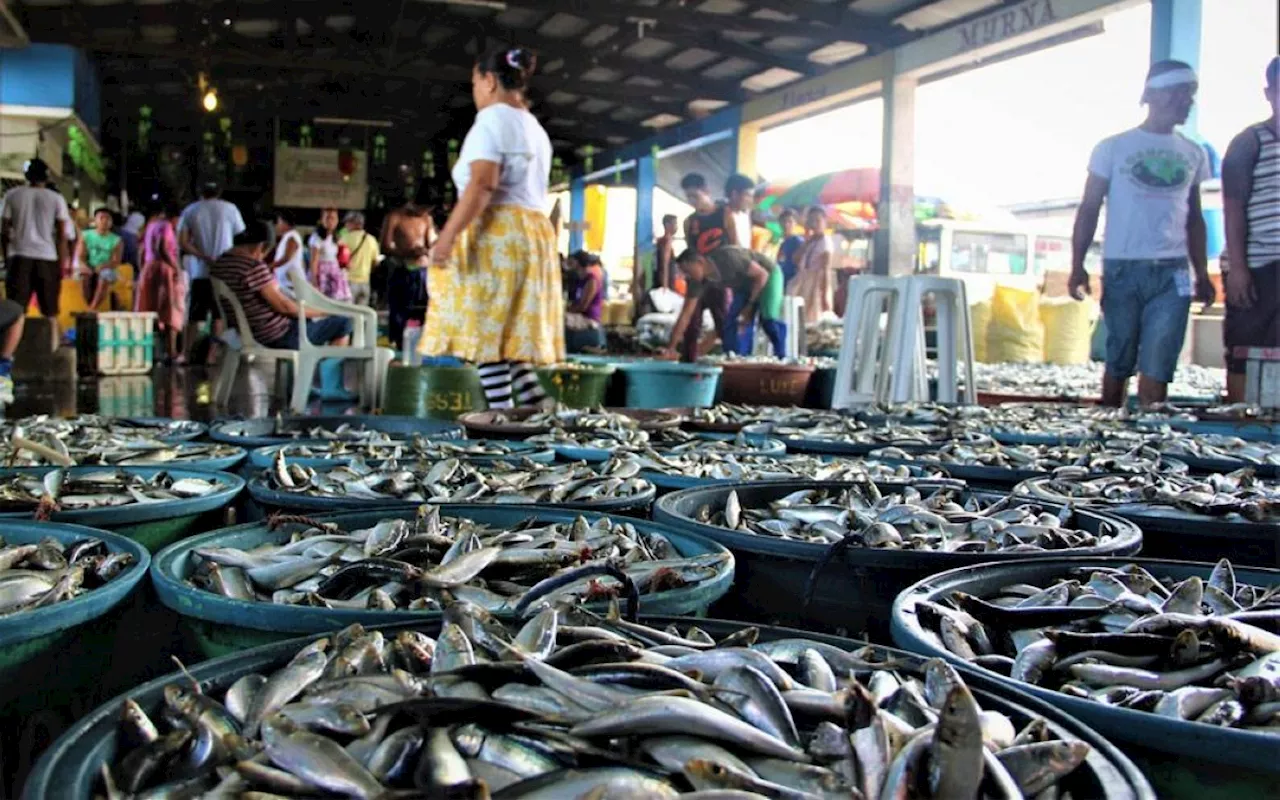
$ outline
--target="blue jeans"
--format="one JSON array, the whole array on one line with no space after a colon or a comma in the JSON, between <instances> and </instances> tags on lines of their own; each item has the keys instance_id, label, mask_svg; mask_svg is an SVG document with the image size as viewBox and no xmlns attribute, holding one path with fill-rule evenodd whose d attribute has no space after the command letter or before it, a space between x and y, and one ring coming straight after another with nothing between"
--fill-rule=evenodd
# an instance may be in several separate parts
<instances>
[{"instance_id":1,"label":"blue jeans","mask_svg":"<svg viewBox=\"0 0 1280 800\"><path fill-rule=\"evenodd\" d=\"M307 319L307 336L311 344L318 346L326 345L339 338L350 335L352 331L352 322L350 318L337 316ZM298 349L300 344L298 323L297 319L291 319L289 329L286 334L276 341L267 344L268 347L280 349Z\"/></svg>"},{"instance_id":2,"label":"blue jeans","mask_svg":"<svg viewBox=\"0 0 1280 800\"><path fill-rule=\"evenodd\" d=\"M1185 336L1192 296L1192 275L1187 258L1147 260L1104 259L1102 309L1106 322L1106 372L1113 378L1122 380L1131 377L1136 370L1149 379L1165 383L1172 381Z\"/></svg>"},{"instance_id":3,"label":"blue jeans","mask_svg":"<svg viewBox=\"0 0 1280 800\"><path fill-rule=\"evenodd\" d=\"M748 297L745 292L734 292L728 312L724 319L721 333L722 343L725 352L749 355L753 352L755 337L755 318L745 324L739 324L739 317ZM786 324L779 320L761 318L760 323L774 350L774 355L780 358L785 357Z\"/></svg>"}]
</instances>

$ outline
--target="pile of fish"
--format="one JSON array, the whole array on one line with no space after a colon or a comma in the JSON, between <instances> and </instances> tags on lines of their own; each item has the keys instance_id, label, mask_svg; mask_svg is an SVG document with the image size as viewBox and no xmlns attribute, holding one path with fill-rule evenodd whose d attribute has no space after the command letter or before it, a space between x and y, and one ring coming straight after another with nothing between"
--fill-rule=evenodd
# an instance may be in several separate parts
<instances>
[{"instance_id":1,"label":"pile of fish","mask_svg":"<svg viewBox=\"0 0 1280 800\"><path fill-rule=\"evenodd\" d=\"M806 413L804 409L767 406L757 406L727 403L719 403L711 407L691 409L689 420L703 425L726 426L743 426L777 419L785 415L801 413Z\"/></svg>"},{"instance_id":2,"label":"pile of fish","mask_svg":"<svg viewBox=\"0 0 1280 800\"><path fill-rule=\"evenodd\" d=\"M614 461L635 461L644 470L668 475L702 479L740 482L764 480L787 480L804 479L845 482L862 481L910 481L914 477L910 467L854 458L825 460L819 457L796 454L773 456L694 450L677 454L647 449L633 453L626 453L614 456ZM944 477L943 469L924 470L925 477Z\"/></svg>"},{"instance_id":3,"label":"pile of fish","mask_svg":"<svg viewBox=\"0 0 1280 800\"><path fill-rule=\"evenodd\" d=\"M530 461L478 463L452 458L431 462L409 462L385 461L375 466L359 461L325 470L316 470L288 461L278 452L270 469L264 471L264 480L268 488L276 491L313 497L429 503L564 504L616 499L639 498L654 491L651 483L637 477L639 467L597 472L585 463L539 464Z\"/></svg>"},{"instance_id":4,"label":"pile of fish","mask_svg":"<svg viewBox=\"0 0 1280 800\"><path fill-rule=\"evenodd\" d=\"M304 419L287 420L281 415L277 413L272 429L266 433L247 429L237 425L226 426L223 434L231 438L241 437L259 437L263 436L301 440L338 440L351 442L390 441L388 433L372 429L360 423L341 423L334 427L308 424Z\"/></svg>"},{"instance_id":5,"label":"pile of fish","mask_svg":"<svg viewBox=\"0 0 1280 800\"><path fill-rule=\"evenodd\" d=\"M283 445L279 449L287 459L360 458L369 461L394 460L440 460L450 458L498 458L512 456L518 449L513 443L494 440L434 440L415 435L407 440L385 439L371 439L367 441L336 440L329 442L311 442Z\"/></svg>"},{"instance_id":6,"label":"pile of fish","mask_svg":"<svg viewBox=\"0 0 1280 800\"><path fill-rule=\"evenodd\" d=\"M839 352L843 342L843 324L838 320L824 320L806 326L805 334L806 338L806 352L820 353L827 352Z\"/></svg>"},{"instance_id":7,"label":"pile of fish","mask_svg":"<svg viewBox=\"0 0 1280 800\"><path fill-rule=\"evenodd\" d=\"M1135 473L1157 470L1187 472L1186 464L1165 459L1159 451L1143 442L1131 446L1116 440L1105 442L1090 440L1078 445L1003 445L993 441L974 443L949 443L935 450L913 453L897 448L884 448L870 453L874 457L913 461L927 464L976 466L1049 473L1064 469L1072 474Z\"/></svg>"},{"instance_id":8,"label":"pile of fish","mask_svg":"<svg viewBox=\"0 0 1280 800\"><path fill-rule=\"evenodd\" d=\"M1234 460L1257 466L1280 466L1280 443L1246 440L1228 435L1197 433L1193 435L1166 427L1158 432L1136 430L1112 434L1110 439L1128 442L1139 441L1164 453L1176 457L1192 457L1202 459Z\"/></svg>"},{"instance_id":9,"label":"pile of fish","mask_svg":"<svg viewBox=\"0 0 1280 800\"><path fill-rule=\"evenodd\" d=\"M7 439L14 428L20 428L29 434L44 438L56 438L66 441L95 436L154 439L199 433L203 427L198 423L185 420L133 419L94 415L82 415L70 418L61 418L44 415L37 415L3 422L0 427Z\"/></svg>"},{"instance_id":10,"label":"pile of fish","mask_svg":"<svg viewBox=\"0 0 1280 800\"><path fill-rule=\"evenodd\" d=\"M200 685L176 680L150 708L124 701L115 753L102 767L99 794L112 797L212 797L341 796L358 800L399 797L576 800L702 798L998 798L1079 797L1099 790L1098 777L1086 763L1093 749L1046 720L982 707L960 675L939 658L919 663L870 646L853 651L797 637L758 643L758 630L746 627L717 640L695 626L659 628L576 609L546 608L521 625L509 627L468 603L447 606L438 637L419 630L370 631L356 625L308 644L274 668Z\"/></svg>"},{"instance_id":11,"label":"pile of fish","mask_svg":"<svg viewBox=\"0 0 1280 800\"><path fill-rule=\"evenodd\" d=\"M587 409L571 408L559 405L552 410L536 412L532 414L494 412L489 420L489 424L535 427L566 428L580 430L606 430L629 429L640 427L641 422L637 417L601 408Z\"/></svg>"},{"instance_id":12,"label":"pile of fish","mask_svg":"<svg viewBox=\"0 0 1280 800\"><path fill-rule=\"evenodd\" d=\"M439 610L448 596L469 602L489 611L510 613L540 599L598 599L616 592L624 573L642 595L696 585L733 571L733 557L726 552L683 558L663 534L640 532L630 522L603 517L591 522L580 516L571 523L541 522L533 515L513 527L496 527L466 519L440 516L438 507L425 507L415 520L385 519L366 529L347 531L330 524L309 525L280 544L266 544L247 550L229 547L196 548L193 552L194 569L189 582L198 588L235 599L326 608L383 610Z\"/></svg>"},{"instance_id":13,"label":"pile of fish","mask_svg":"<svg viewBox=\"0 0 1280 800\"><path fill-rule=\"evenodd\" d=\"M125 552L111 552L101 539L86 538L65 544L49 536L34 544L8 544L0 536L0 618L65 601L102 586L117 577L134 562L133 554Z\"/></svg>"},{"instance_id":14,"label":"pile of fish","mask_svg":"<svg viewBox=\"0 0 1280 800\"><path fill-rule=\"evenodd\" d=\"M1067 398L1098 397L1103 364L1095 363L1079 365L1028 364L1018 363L974 364L975 384L979 391L1001 394ZM1203 367L1195 365L1180 365L1169 388L1170 397L1218 397L1225 386L1225 371L1220 368Z\"/></svg>"},{"instance_id":15,"label":"pile of fish","mask_svg":"<svg viewBox=\"0 0 1280 800\"><path fill-rule=\"evenodd\" d=\"M784 439L800 439L849 444L882 445L888 447L914 447L940 445L957 440L970 443L986 443L991 438L979 430L968 432L951 427L932 425L905 425L889 419L872 425L851 417L832 417L813 424L776 423L771 426L769 435Z\"/></svg>"},{"instance_id":16,"label":"pile of fish","mask_svg":"<svg viewBox=\"0 0 1280 800\"><path fill-rule=\"evenodd\" d=\"M1280 584L1257 586L1237 581L1230 562L1221 560L1206 581L1197 575L1180 581L1150 573L1140 565L1066 569L1061 579L1043 586L1019 583L982 598L956 591L939 603L921 602L916 617L956 656L1021 681L1105 704L1218 726L1245 728L1280 735Z\"/></svg>"},{"instance_id":17,"label":"pile of fish","mask_svg":"<svg viewBox=\"0 0 1280 800\"><path fill-rule=\"evenodd\" d=\"M1067 504L1051 512L1037 503L1007 497L988 501L950 487L934 489L926 496L914 486L895 488L885 495L875 483L863 483L844 488L817 488L798 490L768 503L765 507L743 507L736 491L730 491L722 502L697 509L694 520L746 533L819 544L838 544L875 548L948 552L1030 552L1098 547L1110 542L1119 534L1110 522L1103 520L1097 534L1069 527L1075 519L1075 510Z\"/></svg>"},{"instance_id":18,"label":"pile of fish","mask_svg":"<svg viewBox=\"0 0 1280 800\"><path fill-rule=\"evenodd\" d=\"M217 444L175 444L164 440L164 436L182 432L183 422L132 425L125 421L91 416L65 420L45 417L32 417L5 427L6 438L0 446L0 460L7 466L61 466L94 465L129 466L184 462L236 456L238 448Z\"/></svg>"},{"instance_id":19,"label":"pile of fish","mask_svg":"<svg viewBox=\"0 0 1280 800\"><path fill-rule=\"evenodd\" d=\"M573 430L557 429L549 433L528 437L529 443L599 449L637 451L646 449L674 455L698 452L726 454L766 449L772 444L758 437L752 437L740 434L731 438L712 438L676 429L664 429L650 432L636 429L622 431L606 430Z\"/></svg>"},{"instance_id":20,"label":"pile of fish","mask_svg":"<svg viewBox=\"0 0 1280 800\"><path fill-rule=\"evenodd\" d=\"M0 511L70 511L155 503L207 496L227 487L211 472L208 478L176 478L161 469L150 478L125 470L80 471L72 474L60 469L53 469L43 475L11 474L0 478Z\"/></svg>"},{"instance_id":21,"label":"pile of fish","mask_svg":"<svg viewBox=\"0 0 1280 800\"><path fill-rule=\"evenodd\" d=\"M1242 517L1250 522L1263 523L1280 521L1280 486L1258 480L1251 469L1245 468L1225 475L1216 474L1205 477L1150 473L1089 477L1073 473L1035 479L1020 484L1016 492L1025 496L1053 502L1095 506L1139 506L1168 507L1187 513L1212 517Z\"/></svg>"}]
</instances>

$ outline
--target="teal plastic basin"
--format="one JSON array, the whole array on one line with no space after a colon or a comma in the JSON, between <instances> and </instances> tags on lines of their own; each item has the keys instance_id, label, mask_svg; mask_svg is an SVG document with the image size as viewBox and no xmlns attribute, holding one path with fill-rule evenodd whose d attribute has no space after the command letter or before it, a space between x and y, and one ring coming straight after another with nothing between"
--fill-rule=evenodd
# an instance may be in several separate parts
<instances>
[{"instance_id":1,"label":"teal plastic basin","mask_svg":"<svg viewBox=\"0 0 1280 800\"><path fill-rule=\"evenodd\" d=\"M626 375L626 407L650 409L678 407L708 407L713 406L723 368L718 366L701 364L689 364L665 361L646 361L619 364L619 370Z\"/></svg>"},{"instance_id":2,"label":"teal plastic basin","mask_svg":"<svg viewBox=\"0 0 1280 800\"><path fill-rule=\"evenodd\" d=\"M186 582L194 567L193 549L212 547L251 548L265 543L287 541L289 532L272 532L261 522L229 528L185 539L157 554L151 579L161 603L178 613L203 655L212 657L306 633L317 633L339 629L355 622L368 625L439 617L439 612L356 610L291 606L236 600L194 588ZM642 596L642 608L663 614L704 615L710 605L729 590L734 574L734 561L730 561L717 577L696 586ZM546 509L542 507L502 507L479 505L442 505L442 515L467 518L496 525L512 526L530 519L546 523L570 522L580 515L590 522L605 515ZM725 548L701 536L680 531L664 524L625 518L640 531L663 534L683 556L725 552ZM316 517L318 521L332 521L347 531L365 528L389 518L413 519L418 507L401 505L383 510L351 512Z\"/></svg>"},{"instance_id":3,"label":"teal plastic basin","mask_svg":"<svg viewBox=\"0 0 1280 800\"><path fill-rule=\"evenodd\" d=\"M482 463L496 461L518 461L522 459L528 459L537 463L550 463L555 460L556 452L551 447L523 442L511 441L501 441L501 445L512 449L512 454L505 456L463 456L463 460ZM334 456L322 458L288 457L287 462L312 469L325 469L341 464L350 464L354 459L348 456ZM256 470L270 467L277 453L281 448L289 445L273 445L253 449L249 455L249 465ZM305 444L312 444L316 442L291 442L290 445ZM366 463L376 464L380 462L376 459ZM407 457L406 461L416 460Z\"/></svg>"}]
</instances>

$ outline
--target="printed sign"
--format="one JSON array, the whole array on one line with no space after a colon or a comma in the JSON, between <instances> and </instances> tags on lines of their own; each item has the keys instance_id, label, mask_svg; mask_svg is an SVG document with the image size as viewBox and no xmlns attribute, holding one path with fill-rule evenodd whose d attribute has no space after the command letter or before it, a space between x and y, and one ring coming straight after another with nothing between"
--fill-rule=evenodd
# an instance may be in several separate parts
<instances>
[{"instance_id":1,"label":"printed sign","mask_svg":"<svg viewBox=\"0 0 1280 800\"><path fill-rule=\"evenodd\" d=\"M351 151L355 161L355 170L346 180L339 167L339 149L285 147L276 149L274 175L274 202L276 206L310 208L335 207L339 209L362 209L366 207L368 186L367 155L364 151Z\"/></svg>"}]
</instances>

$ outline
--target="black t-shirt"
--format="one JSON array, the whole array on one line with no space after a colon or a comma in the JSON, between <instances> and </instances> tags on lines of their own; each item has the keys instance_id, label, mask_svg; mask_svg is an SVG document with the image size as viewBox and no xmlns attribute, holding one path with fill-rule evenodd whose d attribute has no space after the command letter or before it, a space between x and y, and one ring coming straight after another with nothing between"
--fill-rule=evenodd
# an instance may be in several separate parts
<instances>
[{"instance_id":1,"label":"black t-shirt","mask_svg":"<svg viewBox=\"0 0 1280 800\"><path fill-rule=\"evenodd\" d=\"M702 214L696 213L690 216L687 223L688 246L692 247L700 254L707 254L726 244L728 209L722 204L718 204L712 212Z\"/></svg>"}]
</instances>

